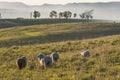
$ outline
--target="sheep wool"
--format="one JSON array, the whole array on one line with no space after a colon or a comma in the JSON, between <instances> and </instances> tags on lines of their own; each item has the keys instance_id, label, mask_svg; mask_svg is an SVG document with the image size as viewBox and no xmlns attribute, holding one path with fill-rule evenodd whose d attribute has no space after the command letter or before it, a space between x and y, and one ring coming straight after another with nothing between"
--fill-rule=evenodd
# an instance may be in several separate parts
<instances>
[{"instance_id":1,"label":"sheep wool","mask_svg":"<svg viewBox=\"0 0 120 80\"><path fill-rule=\"evenodd\" d=\"M47 56L43 58L39 61L41 65L41 66L47 69L48 67L52 66L52 60L50 56Z\"/></svg>"},{"instance_id":2,"label":"sheep wool","mask_svg":"<svg viewBox=\"0 0 120 80\"><path fill-rule=\"evenodd\" d=\"M88 51L84 51L80 53L82 56L89 57L90 56L90 52Z\"/></svg>"},{"instance_id":3,"label":"sheep wool","mask_svg":"<svg viewBox=\"0 0 120 80\"><path fill-rule=\"evenodd\" d=\"M53 52L50 56L51 57L53 62L57 62L59 58L59 54L57 52Z\"/></svg>"},{"instance_id":4,"label":"sheep wool","mask_svg":"<svg viewBox=\"0 0 120 80\"><path fill-rule=\"evenodd\" d=\"M25 68L27 64L27 60L26 57L21 57L23 58L20 58L16 60L16 64L19 69L21 69Z\"/></svg>"}]
</instances>

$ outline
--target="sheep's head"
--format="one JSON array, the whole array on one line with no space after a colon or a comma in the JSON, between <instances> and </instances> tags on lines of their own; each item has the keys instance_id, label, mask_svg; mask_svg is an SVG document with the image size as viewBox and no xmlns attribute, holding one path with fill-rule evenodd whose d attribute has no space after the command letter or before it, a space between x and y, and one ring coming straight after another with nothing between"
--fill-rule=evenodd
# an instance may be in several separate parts
<instances>
[{"instance_id":1,"label":"sheep's head","mask_svg":"<svg viewBox=\"0 0 120 80\"><path fill-rule=\"evenodd\" d=\"M57 52L53 53L52 52L53 60L56 62L59 58L59 56Z\"/></svg>"},{"instance_id":2,"label":"sheep's head","mask_svg":"<svg viewBox=\"0 0 120 80\"><path fill-rule=\"evenodd\" d=\"M46 56L44 54L40 54L37 56L38 60L40 60Z\"/></svg>"}]
</instances>

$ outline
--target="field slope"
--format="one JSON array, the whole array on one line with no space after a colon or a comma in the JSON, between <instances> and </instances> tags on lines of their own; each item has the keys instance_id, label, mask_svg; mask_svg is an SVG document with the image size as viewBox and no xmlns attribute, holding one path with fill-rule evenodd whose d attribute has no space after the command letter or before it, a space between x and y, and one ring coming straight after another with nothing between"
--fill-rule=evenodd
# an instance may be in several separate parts
<instances>
[{"instance_id":1,"label":"field slope","mask_svg":"<svg viewBox=\"0 0 120 80\"><path fill-rule=\"evenodd\" d=\"M61 24L41 25L27 26L21 27L17 27L4 29L0 29L0 80L52 80L83 80L119 80L120 78L120 23L64 23L66 24ZM47 55L54 51L58 51L60 56L58 63L54 63L53 66L46 70L41 68L36 58L36 56L40 53L44 53ZM22 70L18 70L15 64L16 59L22 56L26 56L28 60L28 64L26 68ZM79 53L85 50L89 50L92 56L88 57L82 57ZM96 54L100 54L97 57Z\"/></svg>"},{"instance_id":2,"label":"field slope","mask_svg":"<svg viewBox=\"0 0 120 80\"><path fill-rule=\"evenodd\" d=\"M19 18L17 19L0 19L0 29L3 28L7 28L19 26L21 27L22 26L38 25L49 24L65 23L69 23L80 22L113 22L109 20L94 20L96 19L91 20L77 19L51 19L47 18L37 19L27 19Z\"/></svg>"}]
</instances>

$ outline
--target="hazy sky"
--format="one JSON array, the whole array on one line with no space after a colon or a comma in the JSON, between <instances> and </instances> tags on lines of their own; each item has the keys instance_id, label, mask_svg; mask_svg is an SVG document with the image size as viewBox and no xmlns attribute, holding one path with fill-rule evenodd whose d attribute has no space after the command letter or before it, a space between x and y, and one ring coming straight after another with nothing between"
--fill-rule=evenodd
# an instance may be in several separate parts
<instances>
[{"instance_id":1,"label":"hazy sky","mask_svg":"<svg viewBox=\"0 0 120 80\"><path fill-rule=\"evenodd\" d=\"M24 2L25 4L36 5L37 4L38 5L46 3L53 4L63 4L75 2L105 2L116 1L120 1L120 0L0 0L1 1L14 2Z\"/></svg>"}]
</instances>

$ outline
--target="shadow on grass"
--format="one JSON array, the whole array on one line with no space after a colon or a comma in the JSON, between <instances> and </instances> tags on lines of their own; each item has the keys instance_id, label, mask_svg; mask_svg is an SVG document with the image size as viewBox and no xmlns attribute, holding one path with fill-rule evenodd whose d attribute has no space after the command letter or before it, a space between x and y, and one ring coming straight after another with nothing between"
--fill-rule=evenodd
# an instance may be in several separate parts
<instances>
[{"instance_id":1,"label":"shadow on grass","mask_svg":"<svg viewBox=\"0 0 120 80\"><path fill-rule=\"evenodd\" d=\"M61 23L65 23L78 22L110 22L112 21L104 20L91 20L77 19L0 19L0 29L3 28L10 28L11 27L22 26L20 27L25 26L37 25L50 24L54 24Z\"/></svg>"},{"instance_id":2,"label":"shadow on grass","mask_svg":"<svg viewBox=\"0 0 120 80\"><path fill-rule=\"evenodd\" d=\"M109 31L111 30L96 31L95 30L93 31L89 31L77 32L65 33L53 34L49 34L46 36L41 36L29 37L25 38L17 39L4 40L0 41L0 47L6 47L17 46L32 45L37 44L41 44L55 42L59 42L71 40L80 40L94 38L106 36L115 35L119 35L120 33L120 29L112 29L114 30Z\"/></svg>"}]
</instances>

